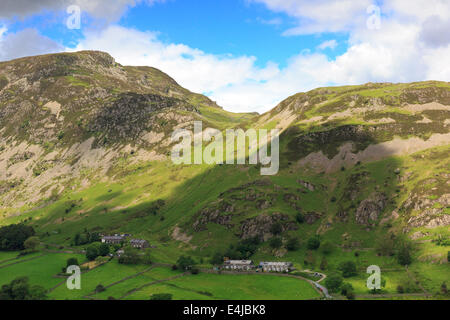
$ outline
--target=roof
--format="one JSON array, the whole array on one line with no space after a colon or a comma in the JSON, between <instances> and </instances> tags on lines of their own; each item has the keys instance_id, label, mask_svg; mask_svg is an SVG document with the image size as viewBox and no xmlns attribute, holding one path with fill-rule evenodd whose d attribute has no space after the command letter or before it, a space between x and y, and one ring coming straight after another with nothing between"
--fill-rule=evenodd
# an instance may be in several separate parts
<instances>
[{"instance_id":1,"label":"roof","mask_svg":"<svg viewBox=\"0 0 450 320\"><path fill-rule=\"evenodd\" d=\"M250 265L254 263L250 260L228 260L224 262L224 264L241 265Z\"/></svg>"},{"instance_id":2,"label":"roof","mask_svg":"<svg viewBox=\"0 0 450 320\"><path fill-rule=\"evenodd\" d=\"M290 262L260 262L260 266L270 266L279 267L290 266L293 264Z\"/></svg>"},{"instance_id":3,"label":"roof","mask_svg":"<svg viewBox=\"0 0 450 320\"><path fill-rule=\"evenodd\" d=\"M114 235L116 236L103 236L102 239L107 240L123 240L124 238L125 237L118 235Z\"/></svg>"},{"instance_id":4,"label":"roof","mask_svg":"<svg viewBox=\"0 0 450 320\"><path fill-rule=\"evenodd\" d=\"M149 243L145 240L141 239L134 239L130 240L130 243L135 244L142 244Z\"/></svg>"}]
</instances>

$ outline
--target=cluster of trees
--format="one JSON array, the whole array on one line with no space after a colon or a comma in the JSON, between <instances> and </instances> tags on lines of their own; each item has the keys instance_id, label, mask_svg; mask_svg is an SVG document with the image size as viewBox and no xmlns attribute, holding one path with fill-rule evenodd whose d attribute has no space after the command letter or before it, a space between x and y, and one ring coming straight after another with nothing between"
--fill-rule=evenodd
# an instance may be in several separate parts
<instances>
[{"instance_id":1,"label":"cluster of trees","mask_svg":"<svg viewBox=\"0 0 450 320\"><path fill-rule=\"evenodd\" d=\"M130 246L128 246L123 248L124 252L119 256L118 262L121 264L133 265L140 264L146 264L150 265L152 262L149 249L142 253L139 249L134 248Z\"/></svg>"},{"instance_id":2,"label":"cluster of trees","mask_svg":"<svg viewBox=\"0 0 450 320\"><path fill-rule=\"evenodd\" d=\"M337 293L339 292L343 295L347 297L347 299L352 300L355 298L354 290L353 286L349 283L343 281L343 277L338 273L331 273L325 280L325 285L329 291L333 293Z\"/></svg>"},{"instance_id":3,"label":"cluster of trees","mask_svg":"<svg viewBox=\"0 0 450 320\"><path fill-rule=\"evenodd\" d=\"M101 256L105 256L109 255L110 251L110 247L108 244L104 243L92 243L86 250L86 258L90 261L94 261L97 257Z\"/></svg>"},{"instance_id":4,"label":"cluster of trees","mask_svg":"<svg viewBox=\"0 0 450 320\"><path fill-rule=\"evenodd\" d=\"M413 249L411 243L406 241L402 239L396 239L393 235L389 237L380 238L376 243L375 247L377 254L384 256L392 256L396 255L398 263L402 265L407 265L411 264L412 260L412 251Z\"/></svg>"},{"instance_id":5,"label":"cluster of trees","mask_svg":"<svg viewBox=\"0 0 450 320\"><path fill-rule=\"evenodd\" d=\"M0 228L0 250L7 251L16 251L25 249L25 241L29 238L35 235L35 231L34 231L33 227L22 224L14 224L6 226Z\"/></svg>"},{"instance_id":6,"label":"cluster of trees","mask_svg":"<svg viewBox=\"0 0 450 320\"><path fill-rule=\"evenodd\" d=\"M74 237L72 244L74 246L78 246L87 244L100 241L101 239L100 234L97 232L89 232L85 230L85 232L81 233L77 233Z\"/></svg>"},{"instance_id":7,"label":"cluster of trees","mask_svg":"<svg viewBox=\"0 0 450 320\"><path fill-rule=\"evenodd\" d=\"M176 265L174 265L173 269L178 269L186 271L188 270L193 274L198 274L199 272L198 268L195 267L196 263L190 256L180 256L178 260L177 261Z\"/></svg>"},{"instance_id":8,"label":"cluster of trees","mask_svg":"<svg viewBox=\"0 0 450 320\"><path fill-rule=\"evenodd\" d=\"M46 290L42 286L36 285L30 285L28 277L20 277L15 279L8 284L2 286L0 290L0 300L43 300L47 299Z\"/></svg>"}]
</instances>

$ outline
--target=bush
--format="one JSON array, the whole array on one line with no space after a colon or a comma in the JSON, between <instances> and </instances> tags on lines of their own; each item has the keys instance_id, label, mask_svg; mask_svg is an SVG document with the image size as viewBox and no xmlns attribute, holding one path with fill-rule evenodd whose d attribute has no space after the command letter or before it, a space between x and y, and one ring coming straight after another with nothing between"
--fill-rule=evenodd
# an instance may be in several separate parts
<instances>
[{"instance_id":1,"label":"bush","mask_svg":"<svg viewBox=\"0 0 450 320\"><path fill-rule=\"evenodd\" d=\"M347 297L348 297L349 294L354 292L354 290L353 286L349 283L344 282L341 286L341 294Z\"/></svg>"},{"instance_id":2,"label":"bush","mask_svg":"<svg viewBox=\"0 0 450 320\"><path fill-rule=\"evenodd\" d=\"M195 265L195 261L189 256L188 257L182 256L181 255L177 261L177 266L182 270L189 270Z\"/></svg>"},{"instance_id":3,"label":"bush","mask_svg":"<svg viewBox=\"0 0 450 320\"><path fill-rule=\"evenodd\" d=\"M342 262L339 267L339 268L342 272L343 277L347 278L350 277L357 275L357 271L356 264L352 261L345 261L347 262Z\"/></svg>"},{"instance_id":4,"label":"bush","mask_svg":"<svg viewBox=\"0 0 450 320\"><path fill-rule=\"evenodd\" d=\"M25 248L24 244L27 239L35 235L35 231L34 231L33 227L22 224L14 224L6 226L0 228L0 250L11 251L23 250Z\"/></svg>"},{"instance_id":5,"label":"bush","mask_svg":"<svg viewBox=\"0 0 450 320\"><path fill-rule=\"evenodd\" d=\"M398 293L403 294L405 291L402 285L398 285L397 288L396 287Z\"/></svg>"},{"instance_id":6,"label":"bush","mask_svg":"<svg viewBox=\"0 0 450 320\"><path fill-rule=\"evenodd\" d=\"M317 250L320 246L320 240L318 236L316 236L309 238L307 244L307 248L310 250Z\"/></svg>"},{"instance_id":7,"label":"bush","mask_svg":"<svg viewBox=\"0 0 450 320\"><path fill-rule=\"evenodd\" d=\"M334 245L330 242L327 241L325 242L321 245L321 249L324 254L326 255L330 254L333 250L334 249Z\"/></svg>"},{"instance_id":8,"label":"bush","mask_svg":"<svg viewBox=\"0 0 450 320\"><path fill-rule=\"evenodd\" d=\"M336 273L332 273L334 274L330 274L325 280L325 285L330 292L334 293L338 292L341 286L343 281L342 276Z\"/></svg>"},{"instance_id":9,"label":"bush","mask_svg":"<svg viewBox=\"0 0 450 320\"><path fill-rule=\"evenodd\" d=\"M194 267L190 269L190 271L192 275L196 275L200 273L198 272L200 272L198 268Z\"/></svg>"},{"instance_id":10,"label":"bush","mask_svg":"<svg viewBox=\"0 0 450 320\"><path fill-rule=\"evenodd\" d=\"M295 251L299 249L300 246L298 238L294 237L292 237L288 239L286 246L287 250L291 251Z\"/></svg>"},{"instance_id":11,"label":"bush","mask_svg":"<svg viewBox=\"0 0 450 320\"><path fill-rule=\"evenodd\" d=\"M33 237L29 237L24 243L24 248L31 251L35 251L38 246L39 246L40 242L39 238L35 236L31 236Z\"/></svg>"},{"instance_id":12,"label":"bush","mask_svg":"<svg viewBox=\"0 0 450 320\"><path fill-rule=\"evenodd\" d=\"M72 265L76 265L78 266L79 264L77 258L72 257L72 258L67 259L66 267L68 267Z\"/></svg>"},{"instance_id":13,"label":"bush","mask_svg":"<svg viewBox=\"0 0 450 320\"><path fill-rule=\"evenodd\" d=\"M138 249L128 246L123 249L124 251L120 256L118 260L119 264L135 265L140 263L141 262L141 258L140 258Z\"/></svg>"},{"instance_id":14,"label":"bush","mask_svg":"<svg viewBox=\"0 0 450 320\"><path fill-rule=\"evenodd\" d=\"M270 229L270 231L273 235L277 235L281 234L283 229L281 223L278 222L273 224L272 225Z\"/></svg>"},{"instance_id":15,"label":"bush","mask_svg":"<svg viewBox=\"0 0 450 320\"><path fill-rule=\"evenodd\" d=\"M104 243L103 243L99 246L98 251L99 256L105 256L109 254L110 252L110 246L108 244Z\"/></svg>"},{"instance_id":16,"label":"bush","mask_svg":"<svg viewBox=\"0 0 450 320\"><path fill-rule=\"evenodd\" d=\"M95 291L96 293L100 293L106 291L106 288L101 284L100 284L96 286Z\"/></svg>"},{"instance_id":17,"label":"bush","mask_svg":"<svg viewBox=\"0 0 450 320\"><path fill-rule=\"evenodd\" d=\"M211 257L210 262L213 265L221 265L223 264L224 258L222 254L218 252Z\"/></svg>"},{"instance_id":18,"label":"bush","mask_svg":"<svg viewBox=\"0 0 450 320\"><path fill-rule=\"evenodd\" d=\"M323 257L320 264L320 269L323 271L327 269L328 265L328 263L325 257Z\"/></svg>"},{"instance_id":19,"label":"bush","mask_svg":"<svg viewBox=\"0 0 450 320\"><path fill-rule=\"evenodd\" d=\"M100 247L96 244L94 244L90 246L86 249L86 257L89 261L93 261L94 260L99 256L99 252L98 247Z\"/></svg>"},{"instance_id":20,"label":"bush","mask_svg":"<svg viewBox=\"0 0 450 320\"><path fill-rule=\"evenodd\" d=\"M296 216L296 221L300 224L304 223L304 217L302 213L298 212Z\"/></svg>"},{"instance_id":21,"label":"bush","mask_svg":"<svg viewBox=\"0 0 450 320\"><path fill-rule=\"evenodd\" d=\"M274 249L278 249L281 248L282 244L282 242L281 238L277 237L275 237L271 239L269 243L270 247Z\"/></svg>"},{"instance_id":22,"label":"bush","mask_svg":"<svg viewBox=\"0 0 450 320\"><path fill-rule=\"evenodd\" d=\"M397 256L398 263L404 266L407 265L411 264L412 260L411 253L411 248L409 244L404 243L400 245Z\"/></svg>"},{"instance_id":23,"label":"bush","mask_svg":"<svg viewBox=\"0 0 450 320\"><path fill-rule=\"evenodd\" d=\"M150 300L172 300L172 294L164 293L160 293L158 294L152 294L150 298Z\"/></svg>"}]
</instances>

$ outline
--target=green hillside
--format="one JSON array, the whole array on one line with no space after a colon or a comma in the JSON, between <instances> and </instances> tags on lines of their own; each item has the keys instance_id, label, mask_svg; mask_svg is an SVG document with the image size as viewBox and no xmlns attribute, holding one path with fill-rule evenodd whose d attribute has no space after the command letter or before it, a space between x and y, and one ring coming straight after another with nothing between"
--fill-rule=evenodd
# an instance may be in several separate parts
<instances>
[{"instance_id":1,"label":"green hillside","mask_svg":"<svg viewBox=\"0 0 450 320\"><path fill-rule=\"evenodd\" d=\"M342 262L353 261L358 272L344 281L352 284L357 299L378 298L450 298L441 291L442 284L450 278L448 265L450 212L450 83L431 81L405 84L373 83L357 86L321 88L291 96L265 115L235 114L224 110L206 97L189 92L159 70L146 67L123 67L106 54L99 52L79 52L25 58L0 64L0 225L23 223L33 227L42 243L40 249L44 256L8 267L15 255L0 251L0 286L23 274L32 261L46 260L42 278L30 277L36 284L51 278L46 290L59 283L53 276L61 270L70 254L61 251L83 251L88 245L77 246L73 240L79 233L128 234L149 241L152 261L161 265L141 274L148 266L140 265L131 268L117 263L116 257L105 265L85 273L90 285L83 291L69 294L62 285L48 293L54 299L122 298L127 299L147 299L154 293L171 293L177 299L313 299L320 296L306 280L263 275L220 275L201 272L212 269L211 258L250 259L256 261L292 261L300 276L305 277L305 270L321 272L328 276L341 272ZM203 128L280 128L280 170L275 176L260 176L260 165L174 165L170 159L170 134L177 128L191 129L196 120L203 120ZM385 287L373 296L365 286L368 265L380 265ZM200 274L175 277L182 272L169 269L181 255L191 256L201 270ZM108 285L134 275L99 294L90 295L98 284ZM400 258L405 246L413 261L405 267ZM283 296L272 293L277 286L286 286ZM312 248L310 238L320 240L320 248ZM228 292L221 290L223 281L231 286ZM138 289L157 280L167 281ZM49 252L58 247L59 253Z\"/></svg>"}]
</instances>

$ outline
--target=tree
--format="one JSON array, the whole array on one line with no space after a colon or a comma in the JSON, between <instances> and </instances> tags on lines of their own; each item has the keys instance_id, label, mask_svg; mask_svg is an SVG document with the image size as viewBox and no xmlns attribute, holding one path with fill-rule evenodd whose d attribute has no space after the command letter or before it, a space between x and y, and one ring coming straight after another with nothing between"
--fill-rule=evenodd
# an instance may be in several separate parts
<instances>
[{"instance_id":1,"label":"tree","mask_svg":"<svg viewBox=\"0 0 450 320\"><path fill-rule=\"evenodd\" d=\"M299 211L296 215L296 221L300 224L302 224L304 221L304 217L302 213L300 212Z\"/></svg>"},{"instance_id":2,"label":"tree","mask_svg":"<svg viewBox=\"0 0 450 320\"><path fill-rule=\"evenodd\" d=\"M409 244L405 243L404 243L400 245L397 256L398 263L405 266L411 264L412 260L411 253L411 248Z\"/></svg>"},{"instance_id":3,"label":"tree","mask_svg":"<svg viewBox=\"0 0 450 320\"><path fill-rule=\"evenodd\" d=\"M35 231L34 231L33 227L22 224L14 224L6 226L0 228L0 250L11 251L24 250L24 242L30 237L35 235Z\"/></svg>"},{"instance_id":4,"label":"tree","mask_svg":"<svg viewBox=\"0 0 450 320\"><path fill-rule=\"evenodd\" d=\"M441 285L440 290L441 288L441 293L446 294L448 293L447 285L446 282L443 282Z\"/></svg>"},{"instance_id":5,"label":"tree","mask_svg":"<svg viewBox=\"0 0 450 320\"><path fill-rule=\"evenodd\" d=\"M118 260L119 264L138 264L141 262L141 258L140 258L138 249L134 248L130 246L128 246L123 249L124 251L120 256Z\"/></svg>"},{"instance_id":6,"label":"tree","mask_svg":"<svg viewBox=\"0 0 450 320\"><path fill-rule=\"evenodd\" d=\"M342 276L336 273L331 273L325 280L325 285L330 292L334 292L334 293L338 292L341 286L343 281Z\"/></svg>"},{"instance_id":7,"label":"tree","mask_svg":"<svg viewBox=\"0 0 450 320\"><path fill-rule=\"evenodd\" d=\"M172 300L172 294L164 293L160 293L158 294L152 294L150 298L150 300Z\"/></svg>"},{"instance_id":8,"label":"tree","mask_svg":"<svg viewBox=\"0 0 450 320\"><path fill-rule=\"evenodd\" d=\"M321 251L322 249L323 254L327 255L329 254L333 251L334 247L334 246L331 242L327 241L325 241L321 246Z\"/></svg>"},{"instance_id":9,"label":"tree","mask_svg":"<svg viewBox=\"0 0 450 320\"><path fill-rule=\"evenodd\" d=\"M318 236L316 236L309 238L307 244L307 248L310 250L317 250L320 246L320 240Z\"/></svg>"},{"instance_id":10,"label":"tree","mask_svg":"<svg viewBox=\"0 0 450 320\"><path fill-rule=\"evenodd\" d=\"M328 265L327 259L324 257L323 257L320 264L320 269L323 271L327 269Z\"/></svg>"},{"instance_id":11,"label":"tree","mask_svg":"<svg viewBox=\"0 0 450 320\"><path fill-rule=\"evenodd\" d=\"M101 284L100 284L96 286L95 291L96 293L100 293L106 291L106 288Z\"/></svg>"},{"instance_id":12,"label":"tree","mask_svg":"<svg viewBox=\"0 0 450 320\"><path fill-rule=\"evenodd\" d=\"M282 244L282 242L281 238L277 237L275 237L271 239L269 243L270 247L274 249L278 249L281 248Z\"/></svg>"},{"instance_id":13,"label":"tree","mask_svg":"<svg viewBox=\"0 0 450 320\"><path fill-rule=\"evenodd\" d=\"M20 277L13 280L8 284L3 285L0 290L0 300L43 300L47 299L46 291L43 287L36 285L30 286L28 277Z\"/></svg>"},{"instance_id":14,"label":"tree","mask_svg":"<svg viewBox=\"0 0 450 320\"><path fill-rule=\"evenodd\" d=\"M24 248L31 251L35 251L38 246L39 246L40 242L39 238L35 236L31 236L33 237L29 237L24 243Z\"/></svg>"},{"instance_id":15,"label":"tree","mask_svg":"<svg viewBox=\"0 0 450 320\"><path fill-rule=\"evenodd\" d=\"M294 237L292 237L288 239L286 246L287 250L291 251L295 251L299 249L300 246L298 238Z\"/></svg>"},{"instance_id":16,"label":"tree","mask_svg":"<svg viewBox=\"0 0 450 320\"><path fill-rule=\"evenodd\" d=\"M86 250L86 258L90 261L92 261L96 259L99 255L99 249L98 251L99 246L96 244L92 244L94 245L90 245Z\"/></svg>"},{"instance_id":17,"label":"tree","mask_svg":"<svg viewBox=\"0 0 450 320\"><path fill-rule=\"evenodd\" d=\"M272 225L270 229L271 233L275 235L277 235L281 234L283 229L281 223L278 222L273 224Z\"/></svg>"},{"instance_id":18,"label":"tree","mask_svg":"<svg viewBox=\"0 0 450 320\"><path fill-rule=\"evenodd\" d=\"M77 258L72 257L72 258L67 259L66 266L67 267L72 266L70 265L75 265L75 266L79 265Z\"/></svg>"},{"instance_id":19,"label":"tree","mask_svg":"<svg viewBox=\"0 0 450 320\"><path fill-rule=\"evenodd\" d=\"M110 252L110 246L106 243L102 243L98 248L98 252L99 256L105 256L109 254Z\"/></svg>"},{"instance_id":20,"label":"tree","mask_svg":"<svg viewBox=\"0 0 450 320\"><path fill-rule=\"evenodd\" d=\"M339 268L342 272L343 277L346 278L357 275L357 271L356 264L352 261L345 261L347 262L342 262L339 267Z\"/></svg>"},{"instance_id":21,"label":"tree","mask_svg":"<svg viewBox=\"0 0 450 320\"><path fill-rule=\"evenodd\" d=\"M150 250L146 250L144 254L141 259L141 261L143 264L150 265L152 264L152 259Z\"/></svg>"},{"instance_id":22,"label":"tree","mask_svg":"<svg viewBox=\"0 0 450 320\"><path fill-rule=\"evenodd\" d=\"M217 252L211 257L210 262L211 264L216 265L222 265L224 260L224 258L222 254L218 252Z\"/></svg>"},{"instance_id":23,"label":"tree","mask_svg":"<svg viewBox=\"0 0 450 320\"><path fill-rule=\"evenodd\" d=\"M350 283L344 282L341 286L341 294L345 296L350 300L354 299L354 289L352 285Z\"/></svg>"},{"instance_id":24,"label":"tree","mask_svg":"<svg viewBox=\"0 0 450 320\"><path fill-rule=\"evenodd\" d=\"M195 262L190 256L186 257L181 255L177 261L177 266L182 270L188 270L192 268L195 264Z\"/></svg>"},{"instance_id":25,"label":"tree","mask_svg":"<svg viewBox=\"0 0 450 320\"><path fill-rule=\"evenodd\" d=\"M383 237L378 240L375 245L375 249L378 254L384 256L391 256L394 254L395 242L393 238L391 237Z\"/></svg>"}]
</instances>

